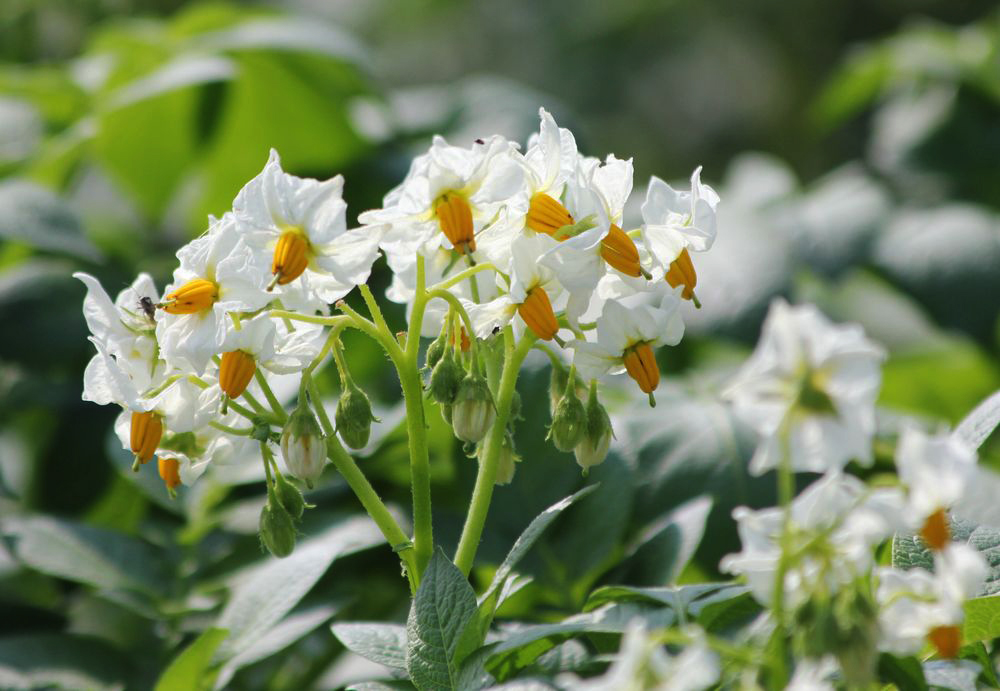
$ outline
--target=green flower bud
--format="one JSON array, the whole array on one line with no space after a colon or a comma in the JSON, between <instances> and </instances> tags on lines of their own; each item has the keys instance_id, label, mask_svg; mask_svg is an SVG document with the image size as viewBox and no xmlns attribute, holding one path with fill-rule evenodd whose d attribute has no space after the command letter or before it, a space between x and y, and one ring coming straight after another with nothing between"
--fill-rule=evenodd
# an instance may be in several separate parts
<instances>
[{"instance_id":1,"label":"green flower bud","mask_svg":"<svg viewBox=\"0 0 1000 691\"><path fill-rule=\"evenodd\" d=\"M261 512L259 527L259 536L262 544L274 557L283 558L292 553L295 545L296 531L291 517L285 509L278 503L273 503L269 500Z\"/></svg>"},{"instance_id":2,"label":"green flower bud","mask_svg":"<svg viewBox=\"0 0 1000 691\"><path fill-rule=\"evenodd\" d=\"M551 368L549 392L550 396L550 413L554 418L559 403L567 391L569 380L569 371L565 368L561 366L554 366ZM575 389L579 397L585 390L583 383L578 376L574 375L573 380Z\"/></svg>"},{"instance_id":3,"label":"green flower bud","mask_svg":"<svg viewBox=\"0 0 1000 691\"><path fill-rule=\"evenodd\" d=\"M351 381L339 400L335 413L336 431L347 446L353 449L361 449L367 445L370 435L372 421L379 421L373 416L370 401L367 395Z\"/></svg>"},{"instance_id":4,"label":"green flower bud","mask_svg":"<svg viewBox=\"0 0 1000 691\"><path fill-rule=\"evenodd\" d=\"M469 372L461 382L453 405L452 416L452 426L457 437L465 442L476 443L483 439L495 420L496 412L491 392L485 379L480 375Z\"/></svg>"},{"instance_id":5,"label":"green flower bud","mask_svg":"<svg viewBox=\"0 0 1000 691\"><path fill-rule=\"evenodd\" d=\"M425 355L425 368L433 370L440 360L444 356L447 344L447 337L444 332L429 345Z\"/></svg>"},{"instance_id":6,"label":"green flower bud","mask_svg":"<svg viewBox=\"0 0 1000 691\"><path fill-rule=\"evenodd\" d=\"M500 453L495 481L495 485L505 485L510 483L514 476L516 469L516 464L522 460L516 453L512 437L509 432L505 434Z\"/></svg>"},{"instance_id":7,"label":"green flower bud","mask_svg":"<svg viewBox=\"0 0 1000 691\"><path fill-rule=\"evenodd\" d=\"M586 409L586 430L582 440L573 450L577 463L583 468L585 475L592 466L602 463L606 458L613 435L610 419L606 411L597 399L596 381L592 381Z\"/></svg>"},{"instance_id":8,"label":"green flower bud","mask_svg":"<svg viewBox=\"0 0 1000 691\"><path fill-rule=\"evenodd\" d=\"M280 447L287 472L303 481L310 487L322 473L326 458L326 446L321 429L313 414L306 405L299 405L291 414L281 434Z\"/></svg>"},{"instance_id":9,"label":"green flower bud","mask_svg":"<svg viewBox=\"0 0 1000 691\"><path fill-rule=\"evenodd\" d=\"M565 393L556 407L547 439L551 439L558 450L565 452L573 451L584 439L587 429L587 412L583 402L578 398L574 384L569 381Z\"/></svg>"},{"instance_id":10,"label":"green flower bud","mask_svg":"<svg viewBox=\"0 0 1000 691\"><path fill-rule=\"evenodd\" d=\"M432 371L429 386L429 391L433 399L440 404L447 405L454 403L464 374L463 369L455 356L453 351L449 350L436 365Z\"/></svg>"},{"instance_id":11,"label":"green flower bud","mask_svg":"<svg viewBox=\"0 0 1000 691\"><path fill-rule=\"evenodd\" d=\"M453 405L440 405L441 416L448 425L452 425L453 413Z\"/></svg>"},{"instance_id":12,"label":"green flower bud","mask_svg":"<svg viewBox=\"0 0 1000 691\"><path fill-rule=\"evenodd\" d=\"M282 506L293 519L300 519L304 513L305 505L305 501L300 490L282 476L278 475L275 481L274 490L275 496Z\"/></svg>"}]
</instances>

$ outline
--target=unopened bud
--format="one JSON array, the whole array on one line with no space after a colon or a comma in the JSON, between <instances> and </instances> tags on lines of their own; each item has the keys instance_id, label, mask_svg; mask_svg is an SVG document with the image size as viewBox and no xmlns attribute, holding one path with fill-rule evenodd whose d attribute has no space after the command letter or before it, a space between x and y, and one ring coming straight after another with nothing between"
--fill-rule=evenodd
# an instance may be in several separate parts
<instances>
[{"instance_id":1,"label":"unopened bud","mask_svg":"<svg viewBox=\"0 0 1000 691\"><path fill-rule=\"evenodd\" d=\"M429 345L425 355L425 367L432 371L445 354L447 342L447 335L443 333Z\"/></svg>"},{"instance_id":2,"label":"unopened bud","mask_svg":"<svg viewBox=\"0 0 1000 691\"><path fill-rule=\"evenodd\" d=\"M453 351L449 350L433 368L429 384L429 390L432 398L441 405L449 405L455 402L463 376L463 369L457 360Z\"/></svg>"},{"instance_id":3,"label":"unopened bud","mask_svg":"<svg viewBox=\"0 0 1000 691\"><path fill-rule=\"evenodd\" d=\"M606 458L613 435L610 419L606 411L597 399L596 384L592 380L586 410L586 430L582 440L573 450L577 463L583 468L584 473L588 472L590 467L602 463Z\"/></svg>"},{"instance_id":4,"label":"unopened bud","mask_svg":"<svg viewBox=\"0 0 1000 691\"><path fill-rule=\"evenodd\" d=\"M573 451L584 439L587 429L587 412L583 403L579 398L576 392L574 383L567 380L567 386L565 392L557 406L548 435L558 450L565 452Z\"/></svg>"},{"instance_id":5,"label":"unopened bud","mask_svg":"<svg viewBox=\"0 0 1000 691\"><path fill-rule=\"evenodd\" d=\"M305 506L305 501L300 490L294 485L279 474L275 481L274 488L274 492L277 499L281 505L293 519L300 519L304 512Z\"/></svg>"},{"instance_id":6,"label":"unopened bud","mask_svg":"<svg viewBox=\"0 0 1000 691\"><path fill-rule=\"evenodd\" d=\"M508 431L504 436L498 462L495 483L497 485L505 485L510 483L514 476L516 469L516 465L521 459L516 453L512 437Z\"/></svg>"},{"instance_id":7,"label":"unopened bud","mask_svg":"<svg viewBox=\"0 0 1000 691\"><path fill-rule=\"evenodd\" d=\"M319 424L307 406L301 405L293 411L285 425L280 438L280 446L285 465L289 473L305 482L309 487L321 475L326 458L326 446Z\"/></svg>"},{"instance_id":8,"label":"unopened bud","mask_svg":"<svg viewBox=\"0 0 1000 691\"><path fill-rule=\"evenodd\" d=\"M259 527L259 535L262 545L274 556L280 558L290 555L294 549L296 532L291 516L279 503L271 503L270 499L261 512Z\"/></svg>"},{"instance_id":9,"label":"unopened bud","mask_svg":"<svg viewBox=\"0 0 1000 691\"><path fill-rule=\"evenodd\" d=\"M569 379L569 371L562 366L554 366L551 369L549 390L550 398L550 415L554 417L559 403L566 392ZM585 390L583 383L575 373L573 377L575 389L579 397Z\"/></svg>"},{"instance_id":10,"label":"unopened bud","mask_svg":"<svg viewBox=\"0 0 1000 691\"><path fill-rule=\"evenodd\" d=\"M379 421L373 415L370 401L367 395L350 380L346 389L339 400L335 413L336 429L341 438L347 446L353 449L360 449L367 445L370 435L372 421Z\"/></svg>"},{"instance_id":11,"label":"unopened bud","mask_svg":"<svg viewBox=\"0 0 1000 691\"><path fill-rule=\"evenodd\" d=\"M486 380L480 375L470 372L462 381L455 399L452 412L452 424L454 432L459 439L472 443L476 443L483 439L494 422L496 415L494 402Z\"/></svg>"}]
</instances>

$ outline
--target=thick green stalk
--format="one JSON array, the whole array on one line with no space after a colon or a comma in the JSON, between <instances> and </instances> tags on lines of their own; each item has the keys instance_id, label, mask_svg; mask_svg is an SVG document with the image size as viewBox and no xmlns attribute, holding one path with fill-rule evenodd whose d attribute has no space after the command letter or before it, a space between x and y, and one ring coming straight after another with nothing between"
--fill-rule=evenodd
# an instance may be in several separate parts
<instances>
[{"instance_id":1,"label":"thick green stalk","mask_svg":"<svg viewBox=\"0 0 1000 691\"><path fill-rule=\"evenodd\" d=\"M470 573L482 534L489 507L496 478L497 469L517 380L521 364L533 345L534 338L527 332L518 345L513 348L513 337L509 325L505 331L505 359L497 394L497 415L486 441L486 452L479 467L468 514L454 559L455 564L467 577Z\"/></svg>"}]
</instances>

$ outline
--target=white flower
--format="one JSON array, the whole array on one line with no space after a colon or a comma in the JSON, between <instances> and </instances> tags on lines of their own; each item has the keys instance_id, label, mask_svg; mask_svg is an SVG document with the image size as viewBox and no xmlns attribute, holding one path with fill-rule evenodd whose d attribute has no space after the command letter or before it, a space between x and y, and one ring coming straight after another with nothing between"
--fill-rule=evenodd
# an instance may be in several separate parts
<instances>
[{"instance_id":1,"label":"white flower","mask_svg":"<svg viewBox=\"0 0 1000 691\"><path fill-rule=\"evenodd\" d=\"M657 639L654 633L649 632L640 620L632 620L623 635L617 658L602 676L573 684L573 688L589 691L700 691L711 687L718 682L721 674L721 667L718 655L709 649L698 631L692 633L693 640L677 655L671 656Z\"/></svg>"},{"instance_id":2,"label":"white flower","mask_svg":"<svg viewBox=\"0 0 1000 691\"><path fill-rule=\"evenodd\" d=\"M677 259L682 250L705 251L711 248L716 235L716 208L720 196L710 187L700 181L701 166L692 173L690 192L676 191L668 184L655 176L651 177L642 211L643 222L642 233L644 244L648 247L656 262L665 268Z\"/></svg>"},{"instance_id":3,"label":"white flower","mask_svg":"<svg viewBox=\"0 0 1000 691\"><path fill-rule=\"evenodd\" d=\"M164 358L172 367L203 372L211 356L219 353L228 332L234 326L227 312L253 311L265 306L273 297L265 290L269 274L262 254L251 249L237 229L235 217L229 214L213 222L208 233L194 240L177 252L181 265L175 270L173 283L167 287L162 309L158 314L156 333Z\"/></svg>"},{"instance_id":4,"label":"white flower","mask_svg":"<svg viewBox=\"0 0 1000 691\"><path fill-rule=\"evenodd\" d=\"M839 669L836 659L832 656L826 656L817 660L810 658L799 660L796 664L794 674L784 691L834 691L836 687L830 679Z\"/></svg>"},{"instance_id":5,"label":"white flower","mask_svg":"<svg viewBox=\"0 0 1000 691\"><path fill-rule=\"evenodd\" d=\"M934 574L920 568L903 571L893 568L882 568L877 571L878 586L876 596L880 605L879 618L881 638L880 649L899 655L918 654L929 640L944 655L943 647L957 646L961 639L959 629L964 619L963 605L966 599L977 595L987 572L987 566L981 554L968 545L951 544L942 552L936 554Z\"/></svg>"},{"instance_id":6,"label":"white flower","mask_svg":"<svg viewBox=\"0 0 1000 691\"><path fill-rule=\"evenodd\" d=\"M684 332L684 325L679 310L680 301L675 293L666 293L658 306L644 305L629 308L616 301L608 301L597 321L597 343L578 340L571 342L570 346L574 348L574 363L584 380L599 378L608 373L618 373L625 371L638 383L642 391L649 394L658 387L659 373L653 349L661 345L675 345L680 342Z\"/></svg>"},{"instance_id":7,"label":"white flower","mask_svg":"<svg viewBox=\"0 0 1000 691\"><path fill-rule=\"evenodd\" d=\"M817 587L833 593L868 572L873 564L873 549L893 534L900 525L902 496L893 489L869 489L858 478L832 473L816 481L796 498L791 504L790 550L798 550L808 546L795 562L789 563L784 582L784 600L791 608L801 605ZM785 513L779 506L755 511L739 506L733 513L741 540L742 551L725 557L719 566L723 571L744 576L756 599L766 605L771 605L776 572L781 555L780 541Z\"/></svg>"},{"instance_id":8,"label":"white flower","mask_svg":"<svg viewBox=\"0 0 1000 691\"><path fill-rule=\"evenodd\" d=\"M793 470L821 472L840 469L853 458L868 465L872 460L871 441L874 431L874 405L881 382L881 363L885 356L882 349L867 338L859 325L833 325L812 305L792 307L779 298L772 303L757 347L725 394L732 402L736 413L759 434L760 443L750 465L750 473L760 474L778 465L784 454L788 452Z\"/></svg>"},{"instance_id":9,"label":"white flower","mask_svg":"<svg viewBox=\"0 0 1000 691\"><path fill-rule=\"evenodd\" d=\"M342 198L344 179L339 175L325 181L300 178L282 171L278 153L272 149L263 171L246 184L235 199L233 209L250 246L263 253L270 264L273 285L286 286L302 275L306 290L312 290L327 303L332 303L366 280L377 255L382 228L375 226L348 231L346 227L346 204Z\"/></svg>"}]
</instances>

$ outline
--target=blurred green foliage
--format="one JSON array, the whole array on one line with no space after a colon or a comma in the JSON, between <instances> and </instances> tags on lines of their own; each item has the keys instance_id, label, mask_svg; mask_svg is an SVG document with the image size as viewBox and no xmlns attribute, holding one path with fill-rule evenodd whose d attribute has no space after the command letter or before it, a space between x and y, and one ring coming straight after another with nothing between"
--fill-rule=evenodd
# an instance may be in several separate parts
<instances>
[{"instance_id":1,"label":"blurred green foliage","mask_svg":"<svg viewBox=\"0 0 1000 691\"><path fill-rule=\"evenodd\" d=\"M9 1L0 8L0 526L0 680L11 687L188 688L208 670L215 688L328 688L366 676L326 624L337 621L403 621L409 604L397 564L332 469L310 494L302 541L286 561L263 558L255 532L264 491L260 468L222 467L171 502L151 467L135 475L109 428L116 411L80 401L82 371L92 353L80 309L84 288L70 277L73 270L92 271L114 295L141 270L167 281L176 247L204 229L206 213L220 214L275 147L290 172L320 177L344 172L351 213L376 205L432 131L463 141L495 130L524 141L542 104L579 133L585 151L635 155L640 174L678 175L704 162L724 203L719 242L699 269L706 308L692 317L685 343L660 355L671 376L654 411L609 390L618 451L584 481L569 456L545 444L548 372L543 361L531 361L518 387L525 407L515 440L522 462L512 485L496 493L473 581L480 591L534 515L589 483L602 483L554 522L517 567L533 580L501 603L500 618L535 624L598 608L658 607L656 616L691 615L717 632L743 625L756 607L740 594L685 585L665 596L661 586L716 578L719 557L738 547L730 515L733 506L772 504L774 480L747 476L753 438L732 419L716 393L753 343L767 302L777 293L815 302L834 319L858 321L892 353L884 372L882 438L892 441L899 412L952 425L1000 384L1000 66L1000 25L988 2L741 2L500 3L444 1L347 3L309 16L306 3L240 5L157 0ZM406 441L397 383L383 356L360 338L346 343L353 375L371 395L382 420L361 464L379 491L404 515L409 511ZM531 629L485 665L500 678L550 670L557 645L564 668L594 669L593 653L615 648L591 620L561 631ZM436 538L449 551L456 543L475 472L436 413L429 416ZM984 446L984 462L1000 465L1000 439ZM338 383L328 371L320 382L332 408ZM583 652L562 642L579 632L590 632ZM381 265L371 279L377 294L389 281ZM402 309L390 305L386 317L401 325ZM912 18L913 7L936 20ZM737 156L752 148L772 155Z\"/></svg>"}]
</instances>

